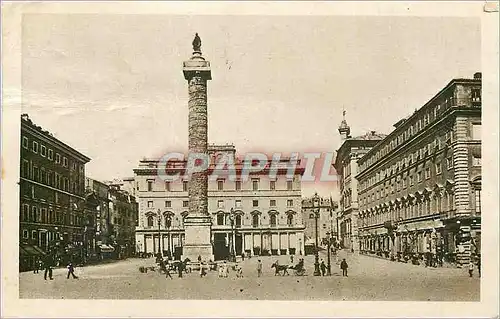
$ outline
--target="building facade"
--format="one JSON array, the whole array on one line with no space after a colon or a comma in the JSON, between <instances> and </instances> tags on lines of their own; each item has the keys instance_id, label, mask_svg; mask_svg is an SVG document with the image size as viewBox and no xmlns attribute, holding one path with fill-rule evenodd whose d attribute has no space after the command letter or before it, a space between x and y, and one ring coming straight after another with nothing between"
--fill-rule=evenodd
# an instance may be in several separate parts
<instances>
[{"instance_id":1,"label":"building facade","mask_svg":"<svg viewBox=\"0 0 500 319\"><path fill-rule=\"evenodd\" d=\"M320 197L319 207L318 230L318 238L320 245L324 245L330 237L335 244L338 240L338 221L337 217L338 203L329 198ZM314 207L312 196L302 200L302 217L305 228L304 232L305 242L306 244L315 244L316 228L315 212L318 208Z\"/></svg>"},{"instance_id":2,"label":"building facade","mask_svg":"<svg viewBox=\"0 0 500 319\"><path fill-rule=\"evenodd\" d=\"M22 114L21 120L20 171L20 226L20 269L26 269L34 255L39 255L51 252L58 258L62 258L67 255L78 255L82 258L85 251L91 251L93 243L92 230L94 216L86 209L85 200L85 165L90 159L33 123L27 114ZM90 238L85 235L90 234Z\"/></svg>"},{"instance_id":3,"label":"building facade","mask_svg":"<svg viewBox=\"0 0 500 319\"><path fill-rule=\"evenodd\" d=\"M480 254L481 214L481 73L476 73L473 79L454 79L423 106L407 118L398 121L393 132L369 151L358 161L359 171L357 178L359 185L360 221L360 250L393 258L421 258L425 255L441 261L445 260L462 265L467 264L471 257Z\"/></svg>"},{"instance_id":4,"label":"building facade","mask_svg":"<svg viewBox=\"0 0 500 319\"><path fill-rule=\"evenodd\" d=\"M121 189L122 184L109 184L109 232L110 244L115 248L117 258L124 258L135 255L135 230L138 220L138 204L135 197L131 195L126 191Z\"/></svg>"},{"instance_id":5,"label":"building facade","mask_svg":"<svg viewBox=\"0 0 500 319\"><path fill-rule=\"evenodd\" d=\"M358 165L357 161L387 135L372 131L357 137L350 137L350 128L345 119L345 111L344 117L338 129L343 142L336 155L334 166L338 176L340 196L338 219L339 225L339 238L340 246L347 249L356 251L358 247L358 221L357 221L359 209L358 196L358 182L355 177L358 171Z\"/></svg>"},{"instance_id":6,"label":"building facade","mask_svg":"<svg viewBox=\"0 0 500 319\"><path fill-rule=\"evenodd\" d=\"M250 174L247 179L241 177L241 169L245 163L235 157L235 149L233 145L209 145L209 154L213 159L223 154L234 157L237 179L233 180L222 174L217 178L209 178L208 193L208 208L212 223L211 230L211 241L215 259L223 259L228 257L230 253L252 255L304 254L304 226L301 211L301 184L300 179L303 169L297 168L292 170L291 179L287 178L289 160L283 159L275 177L271 177L267 168L262 171ZM134 179L139 205L139 221L136 231L136 248L138 252L172 254L177 258L181 257L185 237L184 228L184 220L189 213L188 182L180 178L178 180L169 182L159 177L159 160L146 160L141 161L138 168L134 170L135 175ZM161 170L167 174L183 173L186 168L186 161L169 161L167 167ZM213 172L211 165L209 172Z\"/></svg>"}]
</instances>

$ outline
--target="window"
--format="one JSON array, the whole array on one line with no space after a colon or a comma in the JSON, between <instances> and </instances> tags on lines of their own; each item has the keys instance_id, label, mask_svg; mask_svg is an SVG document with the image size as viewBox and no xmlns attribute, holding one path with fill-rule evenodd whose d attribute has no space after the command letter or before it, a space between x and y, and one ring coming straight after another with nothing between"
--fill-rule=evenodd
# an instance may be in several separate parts
<instances>
[{"instance_id":1,"label":"window","mask_svg":"<svg viewBox=\"0 0 500 319\"><path fill-rule=\"evenodd\" d=\"M38 153L38 143L35 141L33 141L32 146L32 150L34 153Z\"/></svg>"},{"instance_id":2,"label":"window","mask_svg":"<svg viewBox=\"0 0 500 319\"><path fill-rule=\"evenodd\" d=\"M473 156L472 161L472 165L475 166L481 166L481 157Z\"/></svg>"},{"instance_id":3,"label":"window","mask_svg":"<svg viewBox=\"0 0 500 319\"><path fill-rule=\"evenodd\" d=\"M37 237L37 232L38 231L34 230L32 232L32 239L36 239Z\"/></svg>"},{"instance_id":4,"label":"window","mask_svg":"<svg viewBox=\"0 0 500 319\"><path fill-rule=\"evenodd\" d=\"M22 142L22 144L23 148L28 149L29 145L29 142L27 137L23 137Z\"/></svg>"},{"instance_id":5,"label":"window","mask_svg":"<svg viewBox=\"0 0 500 319\"><path fill-rule=\"evenodd\" d=\"M241 181L236 181L235 184L235 189L238 191L242 190L241 189Z\"/></svg>"},{"instance_id":6,"label":"window","mask_svg":"<svg viewBox=\"0 0 500 319\"><path fill-rule=\"evenodd\" d=\"M293 189L293 185L292 181L287 181L287 190L292 190Z\"/></svg>"},{"instance_id":7,"label":"window","mask_svg":"<svg viewBox=\"0 0 500 319\"><path fill-rule=\"evenodd\" d=\"M420 170L417 174L417 181L420 182L422 181L422 173Z\"/></svg>"},{"instance_id":8,"label":"window","mask_svg":"<svg viewBox=\"0 0 500 319\"><path fill-rule=\"evenodd\" d=\"M252 180L252 187L253 191L257 191L259 188L259 181L257 180Z\"/></svg>"},{"instance_id":9,"label":"window","mask_svg":"<svg viewBox=\"0 0 500 319\"><path fill-rule=\"evenodd\" d=\"M218 191L222 191L224 188L224 181L222 180L218 180L217 183L217 187Z\"/></svg>"},{"instance_id":10,"label":"window","mask_svg":"<svg viewBox=\"0 0 500 319\"><path fill-rule=\"evenodd\" d=\"M252 201L253 207L258 207L258 200L254 200Z\"/></svg>"},{"instance_id":11,"label":"window","mask_svg":"<svg viewBox=\"0 0 500 319\"><path fill-rule=\"evenodd\" d=\"M292 226L293 224L293 216L292 214L288 214L287 219L287 224L288 226Z\"/></svg>"},{"instance_id":12,"label":"window","mask_svg":"<svg viewBox=\"0 0 500 319\"><path fill-rule=\"evenodd\" d=\"M409 182L410 186L413 186L414 184L413 176L409 176Z\"/></svg>"},{"instance_id":13,"label":"window","mask_svg":"<svg viewBox=\"0 0 500 319\"><path fill-rule=\"evenodd\" d=\"M188 181L183 181L183 190L184 192L188 191Z\"/></svg>"},{"instance_id":14,"label":"window","mask_svg":"<svg viewBox=\"0 0 500 319\"><path fill-rule=\"evenodd\" d=\"M169 229L170 227L171 229L172 224L172 220L171 216L166 216L165 219L165 228Z\"/></svg>"},{"instance_id":15,"label":"window","mask_svg":"<svg viewBox=\"0 0 500 319\"><path fill-rule=\"evenodd\" d=\"M288 207L292 207L293 205L293 200L287 200L287 205Z\"/></svg>"},{"instance_id":16,"label":"window","mask_svg":"<svg viewBox=\"0 0 500 319\"><path fill-rule=\"evenodd\" d=\"M41 145L40 151L40 155L43 157L47 156L46 155L46 147L43 145Z\"/></svg>"},{"instance_id":17,"label":"window","mask_svg":"<svg viewBox=\"0 0 500 319\"><path fill-rule=\"evenodd\" d=\"M272 214L270 217L270 223L271 227L275 227L277 224L277 218L276 214Z\"/></svg>"},{"instance_id":18,"label":"window","mask_svg":"<svg viewBox=\"0 0 500 319\"><path fill-rule=\"evenodd\" d=\"M235 207L237 208L241 208L242 204L241 205L241 200L235 200Z\"/></svg>"},{"instance_id":19,"label":"window","mask_svg":"<svg viewBox=\"0 0 500 319\"><path fill-rule=\"evenodd\" d=\"M147 180L147 191L153 191L153 180Z\"/></svg>"},{"instance_id":20,"label":"window","mask_svg":"<svg viewBox=\"0 0 500 319\"><path fill-rule=\"evenodd\" d=\"M276 182L274 181L270 181L270 190L275 190L276 188Z\"/></svg>"},{"instance_id":21,"label":"window","mask_svg":"<svg viewBox=\"0 0 500 319\"><path fill-rule=\"evenodd\" d=\"M431 175L430 169L428 166L425 170L425 178L428 179L429 179Z\"/></svg>"},{"instance_id":22,"label":"window","mask_svg":"<svg viewBox=\"0 0 500 319\"><path fill-rule=\"evenodd\" d=\"M49 160L53 160L53 151L54 150L50 149L48 151L48 158Z\"/></svg>"},{"instance_id":23,"label":"window","mask_svg":"<svg viewBox=\"0 0 500 319\"><path fill-rule=\"evenodd\" d=\"M224 214L217 214L217 225L222 226L220 225L224 225Z\"/></svg>"},{"instance_id":24,"label":"window","mask_svg":"<svg viewBox=\"0 0 500 319\"><path fill-rule=\"evenodd\" d=\"M315 218L315 214L313 213L312 212L309 216L310 219L314 219Z\"/></svg>"},{"instance_id":25,"label":"window","mask_svg":"<svg viewBox=\"0 0 500 319\"><path fill-rule=\"evenodd\" d=\"M189 201L183 201L183 207L189 207Z\"/></svg>"},{"instance_id":26,"label":"window","mask_svg":"<svg viewBox=\"0 0 500 319\"><path fill-rule=\"evenodd\" d=\"M171 208L171 201L165 201L165 207L167 208Z\"/></svg>"},{"instance_id":27,"label":"window","mask_svg":"<svg viewBox=\"0 0 500 319\"><path fill-rule=\"evenodd\" d=\"M481 189L476 189L474 190L475 194L475 211L476 213L480 213L481 211Z\"/></svg>"},{"instance_id":28,"label":"window","mask_svg":"<svg viewBox=\"0 0 500 319\"><path fill-rule=\"evenodd\" d=\"M41 222L43 223L47 223L47 212L46 208L42 208L41 211Z\"/></svg>"},{"instance_id":29,"label":"window","mask_svg":"<svg viewBox=\"0 0 500 319\"><path fill-rule=\"evenodd\" d=\"M271 207L275 207L276 205L276 200L272 199L271 201L270 199L270 205Z\"/></svg>"},{"instance_id":30,"label":"window","mask_svg":"<svg viewBox=\"0 0 500 319\"><path fill-rule=\"evenodd\" d=\"M32 206L31 214L31 218L30 221L32 222L36 222L37 220L37 210L36 206Z\"/></svg>"},{"instance_id":31,"label":"window","mask_svg":"<svg viewBox=\"0 0 500 319\"><path fill-rule=\"evenodd\" d=\"M25 204L24 206L23 204L23 212L22 217L21 217L23 221L28 221L29 219L29 205Z\"/></svg>"},{"instance_id":32,"label":"window","mask_svg":"<svg viewBox=\"0 0 500 319\"><path fill-rule=\"evenodd\" d=\"M28 230L23 230L23 237L24 239L28 239L29 235L29 234Z\"/></svg>"},{"instance_id":33,"label":"window","mask_svg":"<svg viewBox=\"0 0 500 319\"><path fill-rule=\"evenodd\" d=\"M254 227L258 227L259 225L259 216L258 214L254 214L252 217L252 226Z\"/></svg>"},{"instance_id":34,"label":"window","mask_svg":"<svg viewBox=\"0 0 500 319\"><path fill-rule=\"evenodd\" d=\"M46 173L44 168L41 168L40 171L40 182L44 184L46 184Z\"/></svg>"},{"instance_id":35,"label":"window","mask_svg":"<svg viewBox=\"0 0 500 319\"><path fill-rule=\"evenodd\" d=\"M60 154L56 153L56 155L55 160L57 164L60 164L61 160Z\"/></svg>"},{"instance_id":36,"label":"window","mask_svg":"<svg viewBox=\"0 0 500 319\"><path fill-rule=\"evenodd\" d=\"M153 216L148 216L147 219L147 227L153 227Z\"/></svg>"},{"instance_id":37,"label":"window","mask_svg":"<svg viewBox=\"0 0 500 319\"><path fill-rule=\"evenodd\" d=\"M242 223L242 216L240 215L236 215L235 222L236 220L236 227L241 227Z\"/></svg>"},{"instance_id":38,"label":"window","mask_svg":"<svg viewBox=\"0 0 500 319\"><path fill-rule=\"evenodd\" d=\"M167 191L171 191L170 182L166 181L168 182L165 182L165 190Z\"/></svg>"},{"instance_id":39,"label":"window","mask_svg":"<svg viewBox=\"0 0 500 319\"><path fill-rule=\"evenodd\" d=\"M441 174L441 162L437 162L436 165L436 174Z\"/></svg>"},{"instance_id":40,"label":"window","mask_svg":"<svg viewBox=\"0 0 500 319\"><path fill-rule=\"evenodd\" d=\"M471 136L473 140L481 140L481 124L472 124L472 132Z\"/></svg>"},{"instance_id":41,"label":"window","mask_svg":"<svg viewBox=\"0 0 500 319\"><path fill-rule=\"evenodd\" d=\"M63 157L63 167L68 167L68 159L65 157Z\"/></svg>"},{"instance_id":42,"label":"window","mask_svg":"<svg viewBox=\"0 0 500 319\"><path fill-rule=\"evenodd\" d=\"M29 178L29 162L27 160L23 160L22 169L22 173L21 173L23 177L25 177Z\"/></svg>"},{"instance_id":43,"label":"window","mask_svg":"<svg viewBox=\"0 0 500 319\"><path fill-rule=\"evenodd\" d=\"M224 200L218 200L217 205L218 208L224 208Z\"/></svg>"},{"instance_id":44,"label":"window","mask_svg":"<svg viewBox=\"0 0 500 319\"><path fill-rule=\"evenodd\" d=\"M447 161L447 168L449 169L453 168L453 162L452 157L448 157L446 161Z\"/></svg>"},{"instance_id":45,"label":"window","mask_svg":"<svg viewBox=\"0 0 500 319\"><path fill-rule=\"evenodd\" d=\"M39 179L39 171L37 166L33 166L33 179L34 181L38 181Z\"/></svg>"}]
</instances>

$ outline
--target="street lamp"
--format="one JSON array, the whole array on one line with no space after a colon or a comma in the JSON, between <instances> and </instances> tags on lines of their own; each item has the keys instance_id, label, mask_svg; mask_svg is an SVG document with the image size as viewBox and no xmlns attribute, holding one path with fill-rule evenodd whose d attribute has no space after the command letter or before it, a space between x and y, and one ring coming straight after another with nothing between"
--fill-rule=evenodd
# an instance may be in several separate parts
<instances>
[{"instance_id":1,"label":"street lamp","mask_svg":"<svg viewBox=\"0 0 500 319\"><path fill-rule=\"evenodd\" d=\"M231 208L229 217L231 222L231 236L230 255L230 261L234 262L236 261L235 250L235 238L234 227L235 217L234 210L235 209Z\"/></svg>"},{"instance_id":2,"label":"street lamp","mask_svg":"<svg viewBox=\"0 0 500 319\"><path fill-rule=\"evenodd\" d=\"M168 215L166 217L166 222L167 238L167 242L168 248L166 249L167 251L168 257L171 257L171 236L170 232L171 226L171 217L172 216Z\"/></svg>"},{"instance_id":3,"label":"street lamp","mask_svg":"<svg viewBox=\"0 0 500 319\"><path fill-rule=\"evenodd\" d=\"M332 239L331 232L327 232L327 250L328 248L327 257L327 276L331 276L331 245Z\"/></svg>"},{"instance_id":4,"label":"street lamp","mask_svg":"<svg viewBox=\"0 0 500 319\"><path fill-rule=\"evenodd\" d=\"M316 192L313 198L313 205L315 220L315 229L316 233L315 244L315 260L314 267L315 267L313 276L321 276L321 274L319 264L319 255L318 234L318 221L320 210L319 205L320 199L317 193Z\"/></svg>"},{"instance_id":5,"label":"street lamp","mask_svg":"<svg viewBox=\"0 0 500 319\"><path fill-rule=\"evenodd\" d=\"M163 254L161 248L161 232L160 228L161 224L161 210L159 209L157 210L158 224L158 233L159 237L158 242L158 248L159 256L163 257Z\"/></svg>"}]
</instances>

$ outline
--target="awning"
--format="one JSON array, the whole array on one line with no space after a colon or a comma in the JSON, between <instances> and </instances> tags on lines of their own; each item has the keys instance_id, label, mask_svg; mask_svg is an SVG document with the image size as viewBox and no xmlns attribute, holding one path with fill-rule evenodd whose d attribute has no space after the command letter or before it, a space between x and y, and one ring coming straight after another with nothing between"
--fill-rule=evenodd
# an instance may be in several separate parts
<instances>
[{"instance_id":1,"label":"awning","mask_svg":"<svg viewBox=\"0 0 500 319\"><path fill-rule=\"evenodd\" d=\"M20 252L21 254L25 253L27 255L37 256L41 256L45 255L44 251L39 248L39 247L27 245L24 245L19 247L20 248Z\"/></svg>"},{"instance_id":2,"label":"awning","mask_svg":"<svg viewBox=\"0 0 500 319\"><path fill-rule=\"evenodd\" d=\"M109 245L108 245L103 244L98 246L101 252L114 252L115 248Z\"/></svg>"}]
</instances>

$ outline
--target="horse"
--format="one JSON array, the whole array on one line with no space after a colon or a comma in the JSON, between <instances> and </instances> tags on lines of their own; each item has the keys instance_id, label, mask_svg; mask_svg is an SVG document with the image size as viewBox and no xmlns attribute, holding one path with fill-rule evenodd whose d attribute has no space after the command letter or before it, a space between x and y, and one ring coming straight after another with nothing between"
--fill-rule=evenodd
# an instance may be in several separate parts
<instances>
[{"instance_id":1,"label":"horse","mask_svg":"<svg viewBox=\"0 0 500 319\"><path fill-rule=\"evenodd\" d=\"M282 274L283 277L286 273L286 275L290 275L289 274L287 270L290 267L287 265L280 265L276 262L271 265L271 268L275 268L275 276L280 274L280 272L284 272Z\"/></svg>"}]
</instances>

